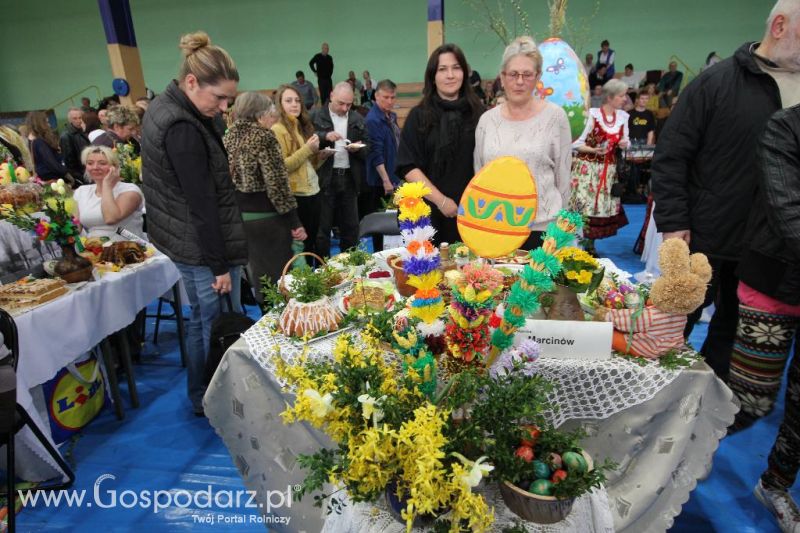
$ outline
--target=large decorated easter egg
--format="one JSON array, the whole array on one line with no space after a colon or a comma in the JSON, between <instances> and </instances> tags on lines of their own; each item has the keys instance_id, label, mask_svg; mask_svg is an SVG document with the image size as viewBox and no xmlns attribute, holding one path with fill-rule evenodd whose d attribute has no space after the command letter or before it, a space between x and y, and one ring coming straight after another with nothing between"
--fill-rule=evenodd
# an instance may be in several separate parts
<instances>
[{"instance_id":1,"label":"large decorated easter egg","mask_svg":"<svg viewBox=\"0 0 800 533\"><path fill-rule=\"evenodd\" d=\"M541 79L536 89L538 95L563 108L569 120L573 141L581 135L589 115L590 94L587 74L581 61L569 45L559 38L551 38L539 43L539 49L543 59Z\"/></svg>"},{"instance_id":2,"label":"large decorated easter egg","mask_svg":"<svg viewBox=\"0 0 800 533\"><path fill-rule=\"evenodd\" d=\"M500 257L512 253L526 241L534 224L537 210L537 194L535 181L524 161L514 157L506 156L495 159L483 167L472 179L462 195L458 210L457 225L462 240L468 247L479 255L488 258Z\"/></svg>"}]
</instances>

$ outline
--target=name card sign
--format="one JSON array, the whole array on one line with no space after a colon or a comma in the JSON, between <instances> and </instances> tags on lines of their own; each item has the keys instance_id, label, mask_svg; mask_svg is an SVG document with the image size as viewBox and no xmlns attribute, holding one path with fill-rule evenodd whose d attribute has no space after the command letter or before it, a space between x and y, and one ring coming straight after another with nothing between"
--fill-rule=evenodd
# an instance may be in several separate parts
<instances>
[{"instance_id":1,"label":"name card sign","mask_svg":"<svg viewBox=\"0 0 800 533\"><path fill-rule=\"evenodd\" d=\"M540 344L542 357L565 359L594 360L606 360L612 358L612 348L613 324L609 322L589 322L528 319L523 327L518 330L514 338L514 344L518 346L524 339L532 339Z\"/></svg>"}]
</instances>

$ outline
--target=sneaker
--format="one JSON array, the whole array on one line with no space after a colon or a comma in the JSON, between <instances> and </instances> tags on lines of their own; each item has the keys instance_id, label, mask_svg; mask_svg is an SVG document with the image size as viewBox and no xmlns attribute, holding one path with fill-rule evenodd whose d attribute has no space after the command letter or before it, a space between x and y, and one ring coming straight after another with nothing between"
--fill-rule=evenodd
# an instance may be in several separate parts
<instances>
[{"instance_id":1,"label":"sneaker","mask_svg":"<svg viewBox=\"0 0 800 533\"><path fill-rule=\"evenodd\" d=\"M759 501L774 515L782 532L785 533L800 533L800 511L790 494L786 490L769 489L764 487L760 479L754 490L754 494Z\"/></svg>"}]
</instances>

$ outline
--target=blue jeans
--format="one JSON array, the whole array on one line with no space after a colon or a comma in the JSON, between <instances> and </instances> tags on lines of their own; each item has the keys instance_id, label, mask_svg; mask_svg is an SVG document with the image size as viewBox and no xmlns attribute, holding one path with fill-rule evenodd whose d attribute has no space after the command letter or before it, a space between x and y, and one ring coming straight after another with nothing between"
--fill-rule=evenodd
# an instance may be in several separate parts
<instances>
[{"instance_id":1,"label":"blue jeans","mask_svg":"<svg viewBox=\"0 0 800 533\"><path fill-rule=\"evenodd\" d=\"M211 288L216 279L209 267L205 266L191 265L175 262L181 274L188 296L191 309L190 318L186 328L187 342L187 388L189 398L195 411L201 410L206 387L204 381L205 365L209 347L211 325L220 313L221 302L228 302L226 298L222 298ZM231 299L235 310L242 313L240 299L241 277L242 273L241 266L235 266L230 269L232 285ZM227 309L227 303L223 306Z\"/></svg>"}]
</instances>

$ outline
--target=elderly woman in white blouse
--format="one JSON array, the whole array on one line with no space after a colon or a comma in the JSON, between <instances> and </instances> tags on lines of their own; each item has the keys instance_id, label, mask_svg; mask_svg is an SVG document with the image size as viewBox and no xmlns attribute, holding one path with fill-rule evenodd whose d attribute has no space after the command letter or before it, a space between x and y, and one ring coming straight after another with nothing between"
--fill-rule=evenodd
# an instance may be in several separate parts
<instances>
[{"instance_id":1,"label":"elderly woman in white blouse","mask_svg":"<svg viewBox=\"0 0 800 533\"><path fill-rule=\"evenodd\" d=\"M501 156L514 156L526 162L535 180L539 203L531 237L523 244L523 249L532 249L541 244L540 238L548 223L554 220L561 209L566 207L570 191L571 135L568 118L562 108L541 98L534 93L542 72L542 57L532 37L519 37L504 50L501 68L501 81L506 101L481 115L476 131L476 144L474 154L474 163L476 172L484 165Z\"/></svg>"},{"instance_id":2,"label":"elderly woman in white blouse","mask_svg":"<svg viewBox=\"0 0 800 533\"><path fill-rule=\"evenodd\" d=\"M89 146L81 152L81 161L86 169L86 177L94 183L79 187L74 194L78 211L76 215L88 237L106 237L121 239L116 233L117 228L123 228L143 238L143 221L144 197L138 186L120 181L118 156L112 150L104 146Z\"/></svg>"}]
</instances>

